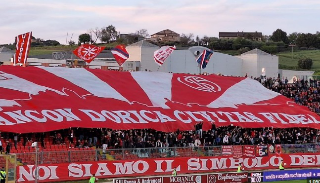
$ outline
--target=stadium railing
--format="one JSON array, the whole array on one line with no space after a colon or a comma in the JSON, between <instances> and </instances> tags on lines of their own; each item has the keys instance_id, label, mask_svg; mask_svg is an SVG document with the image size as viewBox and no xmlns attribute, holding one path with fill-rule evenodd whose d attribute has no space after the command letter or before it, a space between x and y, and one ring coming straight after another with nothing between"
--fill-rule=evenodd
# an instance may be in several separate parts
<instances>
[{"instance_id":1,"label":"stadium railing","mask_svg":"<svg viewBox=\"0 0 320 183\"><path fill-rule=\"evenodd\" d=\"M223 146L209 146L205 147L171 147L149 148L106 149L81 149L74 148L65 150L61 150L43 151L38 152L38 158L39 164L63 163L78 162L94 161L105 160L131 160L135 159L156 158L181 157L218 156L224 155ZM320 144L281 144L281 153L313 153L320 152ZM18 162L22 165L31 164L35 164L36 156L36 152L26 152L22 153L16 153ZM268 154L271 149L269 145L267 148ZM256 148L259 146L254 146L254 152L257 152ZM243 153L245 146L241 146Z\"/></svg>"}]
</instances>

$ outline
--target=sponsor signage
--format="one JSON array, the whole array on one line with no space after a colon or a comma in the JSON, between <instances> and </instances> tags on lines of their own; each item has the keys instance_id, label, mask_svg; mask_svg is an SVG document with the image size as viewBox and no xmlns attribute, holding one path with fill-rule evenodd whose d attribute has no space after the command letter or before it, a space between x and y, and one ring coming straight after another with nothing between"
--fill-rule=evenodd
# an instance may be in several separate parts
<instances>
[{"instance_id":1,"label":"sponsor signage","mask_svg":"<svg viewBox=\"0 0 320 183\"><path fill-rule=\"evenodd\" d=\"M320 177L320 169L299 169L297 170L293 170L275 171L267 171L263 173L263 182L284 181L291 180L305 180L311 178L315 178Z\"/></svg>"},{"instance_id":2,"label":"sponsor signage","mask_svg":"<svg viewBox=\"0 0 320 183\"><path fill-rule=\"evenodd\" d=\"M318 167L320 164L320 153L310 153L306 154L284 154L280 157L276 155L272 156L268 156L251 158L234 158L231 154L231 156L192 158L189 157L179 158L143 159L139 160L104 161L94 162L72 163L50 164L45 164L39 165L39 182L74 180L87 179L94 173L99 178L130 177L152 176L171 175L174 167L176 167L178 174L206 173L231 171L235 172L240 162L243 164L245 170L278 169L279 163L282 159L287 164L285 168L303 168ZM17 182L34 182L35 165L17 166ZM220 174L222 175L215 180L228 180L233 177L230 175ZM274 180L276 173L270 174L266 180ZM194 176L191 180L197 180ZM306 173L304 176L310 175ZM175 179L170 180L175 182ZM276 171L281 173L282 171Z\"/></svg>"},{"instance_id":3,"label":"sponsor signage","mask_svg":"<svg viewBox=\"0 0 320 183\"><path fill-rule=\"evenodd\" d=\"M249 173L250 175L249 179L250 177L250 182L253 183L258 183L262 182L263 178L263 172L255 172L253 173Z\"/></svg>"},{"instance_id":4,"label":"sponsor signage","mask_svg":"<svg viewBox=\"0 0 320 183\"><path fill-rule=\"evenodd\" d=\"M163 177L163 183L207 183L207 175L187 175L185 176L175 176L167 177Z\"/></svg>"},{"instance_id":5,"label":"sponsor signage","mask_svg":"<svg viewBox=\"0 0 320 183\"><path fill-rule=\"evenodd\" d=\"M248 182L248 173L220 173L218 174L209 174L208 177L208 183L244 183Z\"/></svg>"}]
</instances>

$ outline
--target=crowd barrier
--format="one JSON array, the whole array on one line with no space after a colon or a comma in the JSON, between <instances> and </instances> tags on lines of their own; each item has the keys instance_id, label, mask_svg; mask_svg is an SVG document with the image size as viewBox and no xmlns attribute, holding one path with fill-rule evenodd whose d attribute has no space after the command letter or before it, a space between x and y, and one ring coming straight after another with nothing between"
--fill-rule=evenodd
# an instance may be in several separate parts
<instances>
[{"instance_id":1,"label":"crowd barrier","mask_svg":"<svg viewBox=\"0 0 320 183\"><path fill-rule=\"evenodd\" d=\"M37 153L38 157L38 164L61 163L79 162L88 161L115 160L128 160L161 158L180 157L209 157L231 155L235 157L257 157L266 156L269 154L282 154L305 153L316 153L320 152L320 144L282 144L280 145L260 145L256 146L250 145L228 145L204 147L171 147L149 148L116 149L81 149L76 148L45 151L40 151ZM16 153L18 162L22 165L31 164L35 164L36 156L36 151L30 152Z\"/></svg>"},{"instance_id":2,"label":"crowd barrier","mask_svg":"<svg viewBox=\"0 0 320 183\"><path fill-rule=\"evenodd\" d=\"M268 154L267 156L255 157L245 157L239 158L232 155L225 155L208 157L177 157L148 159L124 160L118 160L110 161L106 160L94 161L89 161L53 164L42 164L38 166L39 174L39 182L47 182L76 180L89 179L94 174L99 178L131 177L152 176L166 176L170 175L175 167L179 175L184 174L209 173L236 172L240 162L242 164L245 171L262 171L277 170L281 161L286 162L285 169L310 168L318 168L320 164L320 153L309 153L279 154ZM17 166L17 182L34 182L36 166L34 165Z\"/></svg>"}]
</instances>

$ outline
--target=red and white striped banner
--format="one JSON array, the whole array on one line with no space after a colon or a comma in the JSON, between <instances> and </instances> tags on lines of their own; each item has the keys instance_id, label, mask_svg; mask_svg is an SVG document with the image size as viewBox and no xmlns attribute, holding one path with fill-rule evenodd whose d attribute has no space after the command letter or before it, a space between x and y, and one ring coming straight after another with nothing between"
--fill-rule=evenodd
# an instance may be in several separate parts
<instances>
[{"instance_id":1,"label":"red and white striped banner","mask_svg":"<svg viewBox=\"0 0 320 183\"><path fill-rule=\"evenodd\" d=\"M25 65L27 61L28 56L30 47L31 46L31 42L32 32L27 32L27 33L19 35L16 38L16 51L14 59L14 65L18 64L22 64Z\"/></svg>"}]
</instances>

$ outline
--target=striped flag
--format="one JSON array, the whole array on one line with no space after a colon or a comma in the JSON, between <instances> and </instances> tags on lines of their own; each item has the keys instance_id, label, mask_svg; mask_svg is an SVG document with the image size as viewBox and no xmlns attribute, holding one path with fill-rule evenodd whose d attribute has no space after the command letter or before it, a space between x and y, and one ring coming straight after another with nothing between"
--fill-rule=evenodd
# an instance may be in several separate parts
<instances>
[{"instance_id":1,"label":"striped flag","mask_svg":"<svg viewBox=\"0 0 320 183\"><path fill-rule=\"evenodd\" d=\"M19 35L16 38L16 51L14 57L14 65L19 64L23 64L25 67L27 60L28 56L30 47L31 46L31 42L32 32L27 32L27 33Z\"/></svg>"},{"instance_id":2,"label":"striped flag","mask_svg":"<svg viewBox=\"0 0 320 183\"><path fill-rule=\"evenodd\" d=\"M125 45L117 45L116 47L111 49L111 51L115 59L119 65L120 66L122 66L125 61L129 58L129 55L125 47Z\"/></svg>"},{"instance_id":3,"label":"striped flag","mask_svg":"<svg viewBox=\"0 0 320 183\"><path fill-rule=\"evenodd\" d=\"M176 48L175 46L171 47L173 46L164 46L154 52L154 59L156 63L160 66L162 66L167 58L171 55L171 54Z\"/></svg>"},{"instance_id":4,"label":"striped flag","mask_svg":"<svg viewBox=\"0 0 320 183\"><path fill-rule=\"evenodd\" d=\"M204 50L196 60L200 65L202 69L206 68L207 65L213 53L213 51L211 50Z\"/></svg>"}]
</instances>

